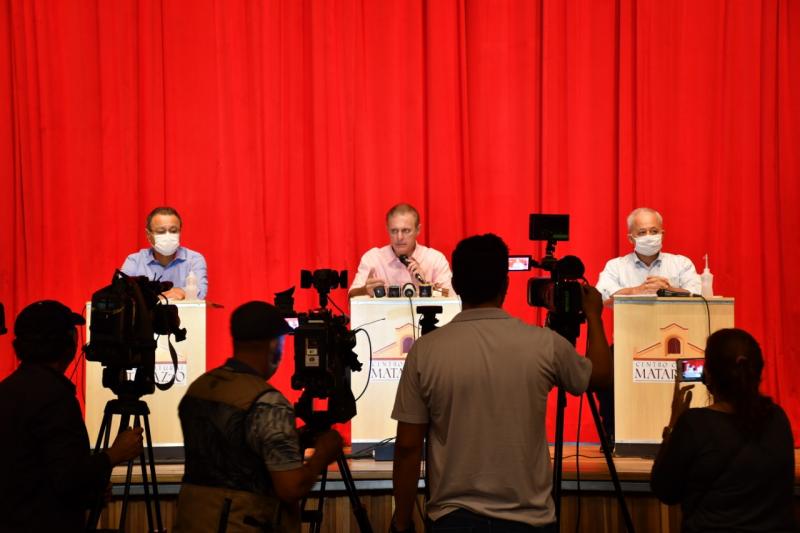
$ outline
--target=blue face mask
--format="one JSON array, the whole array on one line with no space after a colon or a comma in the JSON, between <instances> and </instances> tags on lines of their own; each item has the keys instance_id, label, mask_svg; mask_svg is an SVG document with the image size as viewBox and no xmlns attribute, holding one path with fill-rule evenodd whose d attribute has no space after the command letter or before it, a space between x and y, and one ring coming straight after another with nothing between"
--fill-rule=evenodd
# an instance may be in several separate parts
<instances>
[{"instance_id":1,"label":"blue face mask","mask_svg":"<svg viewBox=\"0 0 800 533\"><path fill-rule=\"evenodd\" d=\"M276 372L282 358L285 341L285 334L277 339L277 343L270 366L272 373Z\"/></svg>"}]
</instances>

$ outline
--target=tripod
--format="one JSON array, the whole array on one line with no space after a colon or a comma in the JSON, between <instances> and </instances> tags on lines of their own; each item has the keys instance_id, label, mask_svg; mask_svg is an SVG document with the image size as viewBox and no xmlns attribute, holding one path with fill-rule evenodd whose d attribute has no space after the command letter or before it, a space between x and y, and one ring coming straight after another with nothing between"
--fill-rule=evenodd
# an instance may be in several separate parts
<instances>
[{"instance_id":1,"label":"tripod","mask_svg":"<svg viewBox=\"0 0 800 533\"><path fill-rule=\"evenodd\" d=\"M108 450L114 415L120 415L119 431L126 429L129 425L131 416L134 416L134 427L141 427L142 419L144 424L145 446L139 458L148 525L148 531L153 532L161 532L165 531L162 524L149 419L149 409L146 402L135 397L122 397L107 402L103 418L94 450L95 454L100 453L102 444L102 450ZM133 465L133 458L128 463L118 530L124 531L132 479ZM95 531L104 503L101 498L91 510L87 524L87 531ZM153 508L155 512L156 528L153 522ZM150 483L152 483L152 500L150 494ZM148 465L150 473L148 478Z\"/></svg>"},{"instance_id":2,"label":"tripod","mask_svg":"<svg viewBox=\"0 0 800 533\"><path fill-rule=\"evenodd\" d=\"M557 405L556 428L553 465L553 479L552 496L554 501L556 512L557 527L560 527L561 489L563 467L564 412L567 402L566 393L560 385L557 389ZM600 439L603 453L613 482L615 495L622 510L624 522L629 533L634 533L634 526L622 492L618 474L612 458L608 439L603 426L601 422L593 393L587 392L587 397L597 433ZM580 323L581 322L565 320L561 322L552 314L548 314L548 326L566 339L575 347Z\"/></svg>"},{"instance_id":3,"label":"tripod","mask_svg":"<svg viewBox=\"0 0 800 533\"><path fill-rule=\"evenodd\" d=\"M372 529L365 509L361 503L358 497L354 481L345 457L342 452L337 459L337 463L352 509L360 530L363 533L372 533ZM317 498L318 501L316 510L305 510L307 498L303 500L301 510L301 521L309 523L310 533L319 533L324 515L324 503L328 470L327 466L322 475L319 494Z\"/></svg>"}]
</instances>

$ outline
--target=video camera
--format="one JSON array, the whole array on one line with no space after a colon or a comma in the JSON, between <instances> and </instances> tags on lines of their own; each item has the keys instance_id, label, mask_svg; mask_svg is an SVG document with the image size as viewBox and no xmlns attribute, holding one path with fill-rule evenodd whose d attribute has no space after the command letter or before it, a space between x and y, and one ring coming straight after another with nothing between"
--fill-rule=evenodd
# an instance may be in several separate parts
<instances>
[{"instance_id":1,"label":"video camera","mask_svg":"<svg viewBox=\"0 0 800 533\"><path fill-rule=\"evenodd\" d=\"M87 360L99 362L104 366L102 384L119 396L136 397L153 393L156 387L164 391L172 386L175 376L166 385L155 382L155 356L156 344L155 335L174 335L177 343L186 338L186 329L181 329L176 305L161 304L160 294L172 287L172 282L152 281L143 276L131 277L117 270L112 278L111 284L95 292L92 297L90 330L92 339L84 348ZM177 369L177 355L170 344L173 366Z\"/></svg>"},{"instance_id":2,"label":"video camera","mask_svg":"<svg viewBox=\"0 0 800 533\"><path fill-rule=\"evenodd\" d=\"M335 315L327 307L329 290L347 287L347 271L338 272L330 269L321 269L313 271L301 270L301 288L315 288L319 295L320 307L300 314L294 312L294 287L275 295L275 305L286 318L297 317L297 327L293 330L295 368L291 380L291 388L304 391L295 406L296 415L314 429L328 429L332 424L346 422L356 415L355 399L350 387L350 371L361 371L362 366L353 350L356 344L355 333L348 329L349 317L343 314Z\"/></svg>"},{"instance_id":3,"label":"video camera","mask_svg":"<svg viewBox=\"0 0 800 533\"><path fill-rule=\"evenodd\" d=\"M575 256L568 256L558 259L554 255L557 241L569 241L569 215L539 214L531 214L529 220L529 239L533 241L547 241L546 254L539 262L529 256L509 256L509 271L527 271L534 267L550 272L550 277L539 277L528 279L527 300L530 306L545 308L548 312L548 325L567 338L574 338L578 336L580 324L585 320L582 307L582 284L585 268L581 260Z\"/></svg>"}]
</instances>

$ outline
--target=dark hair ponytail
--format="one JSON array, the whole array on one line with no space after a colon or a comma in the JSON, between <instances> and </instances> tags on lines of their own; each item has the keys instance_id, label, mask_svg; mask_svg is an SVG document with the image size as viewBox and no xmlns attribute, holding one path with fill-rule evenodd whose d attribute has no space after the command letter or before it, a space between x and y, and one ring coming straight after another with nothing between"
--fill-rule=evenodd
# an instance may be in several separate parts
<instances>
[{"instance_id":1,"label":"dark hair ponytail","mask_svg":"<svg viewBox=\"0 0 800 533\"><path fill-rule=\"evenodd\" d=\"M716 400L728 401L733 407L735 415L742 429L749 432L759 430L772 404L772 400L760 393L759 389L764 362L762 353L757 341L748 333L740 329L732 328L717 331L708 338L706 349L706 363L705 370L712 394Z\"/></svg>"}]
</instances>

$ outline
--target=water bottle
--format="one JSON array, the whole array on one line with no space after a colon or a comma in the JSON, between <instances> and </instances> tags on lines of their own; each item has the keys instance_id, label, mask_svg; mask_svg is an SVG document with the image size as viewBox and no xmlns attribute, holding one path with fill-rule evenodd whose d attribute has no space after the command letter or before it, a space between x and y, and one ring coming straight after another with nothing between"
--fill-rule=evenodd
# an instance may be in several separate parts
<instances>
[{"instance_id":1,"label":"water bottle","mask_svg":"<svg viewBox=\"0 0 800 533\"><path fill-rule=\"evenodd\" d=\"M705 298L709 298L713 297L713 274L710 272L708 264L708 254L704 255L705 263L705 267L703 272L700 277L701 277L701 295Z\"/></svg>"},{"instance_id":2,"label":"water bottle","mask_svg":"<svg viewBox=\"0 0 800 533\"><path fill-rule=\"evenodd\" d=\"M196 300L198 296L198 288L197 277L192 270L186 277L184 289L185 297L188 300Z\"/></svg>"}]
</instances>

